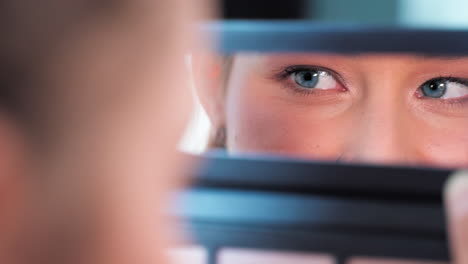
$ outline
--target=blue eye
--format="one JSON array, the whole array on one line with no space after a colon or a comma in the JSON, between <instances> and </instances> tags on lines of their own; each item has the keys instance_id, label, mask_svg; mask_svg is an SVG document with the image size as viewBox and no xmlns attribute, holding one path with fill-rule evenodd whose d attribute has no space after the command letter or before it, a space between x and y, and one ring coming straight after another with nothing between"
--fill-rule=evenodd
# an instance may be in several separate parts
<instances>
[{"instance_id":1,"label":"blue eye","mask_svg":"<svg viewBox=\"0 0 468 264\"><path fill-rule=\"evenodd\" d=\"M296 83L297 84L304 88L311 89L315 88L319 81L320 76L320 72L319 71L309 70L300 70L302 71L298 71L293 74L293 78Z\"/></svg>"},{"instance_id":2,"label":"blue eye","mask_svg":"<svg viewBox=\"0 0 468 264\"><path fill-rule=\"evenodd\" d=\"M445 80L441 79L437 80L431 80L425 83L421 88L423 95L428 97L435 98L440 98L444 96L447 90L447 84Z\"/></svg>"},{"instance_id":3,"label":"blue eye","mask_svg":"<svg viewBox=\"0 0 468 264\"><path fill-rule=\"evenodd\" d=\"M327 90L343 88L335 78L333 74L330 71L311 68L313 66L290 66L282 71L279 76L280 81L282 79L288 78L290 82L294 87L296 89L303 91L314 92L311 90Z\"/></svg>"}]
</instances>

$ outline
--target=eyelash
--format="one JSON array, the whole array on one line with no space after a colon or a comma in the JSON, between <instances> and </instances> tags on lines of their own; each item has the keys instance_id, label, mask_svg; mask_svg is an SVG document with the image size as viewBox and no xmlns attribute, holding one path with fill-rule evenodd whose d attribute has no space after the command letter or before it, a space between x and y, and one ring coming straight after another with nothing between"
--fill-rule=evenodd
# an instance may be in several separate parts
<instances>
[{"instance_id":1,"label":"eyelash","mask_svg":"<svg viewBox=\"0 0 468 264\"><path fill-rule=\"evenodd\" d=\"M440 77L433 78L428 80L424 82L418 87L418 91L420 91L424 84L425 84L432 81L439 81L456 83L464 85L468 87L468 79L450 76L438 76ZM446 101L449 100L451 99L442 99ZM436 99L434 98L429 98L429 97L426 99Z\"/></svg>"},{"instance_id":2,"label":"eyelash","mask_svg":"<svg viewBox=\"0 0 468 264\"><path fill-rule=\"evenodd\" d=\"M344 87L346 87L341 84L345 81L340 77L338 73L333 70L324 67L307 65L294 65L292 66L282 67L280 71L273 76L277 81L286 82L291 75L298 72L303 71L322 71L327 73L331 75L339 83ZM305 95L303 96L324 92L314 89L307 89L299 87L296 84L286 83L287 89L298 95Z\"/></svg>"},{"instance_id":3,"label":"eyelash","mask_svg":"<svg viewBox=\"0 0 468 264\"><path fill-rule=\"evenodd\" d=\"M424 103L429 103L427 106L434 109L442 109L444 108L448 110L455 110L463 108L463 109L467 106L468 102L468 97L464 96L459 98L454 98L444 99L427 97L422 94L422 86L428 82L435 81L453 82L464 85L468 87L468 79L450 76L440 76L435 78L430 79L424 82L420 85L415 93L416 97Z\"/></svg>"},{"instance_id":4,"label":"eyelash","mask_svg":"<svg viewBox=\"0 0 468 264\"><path fill-rule=\"evenodd\" d=\"M347 86L345 80L335 71L324 67L308 65L293 65L291 66L283 67L275 72L273 79L283 83L286 90L297 96L319 96L320 94L331 95L330 91L324 91L316 89L308 89L302 88L288 80L292 74L302 71L323 71L329 74L343 87L343 91L347 91ZM432 81L441 81L452 82L468 86L468 79L449 76L441 76L427 80L422 83L417 89L415 93L418 99L422 99L424 103L428 103L428 107L452 109L458 109L466 107L468 104L468 97L464 98L442 99L429 97L422 95L422 88L425 83Z\"/></svg>"}]
</instances>

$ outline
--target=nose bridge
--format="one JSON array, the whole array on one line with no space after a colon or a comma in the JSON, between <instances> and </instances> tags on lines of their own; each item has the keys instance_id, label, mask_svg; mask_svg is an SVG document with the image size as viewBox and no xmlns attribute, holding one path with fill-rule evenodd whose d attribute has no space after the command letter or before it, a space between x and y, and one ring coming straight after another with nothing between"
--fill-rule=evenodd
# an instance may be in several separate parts
<instances>
[{"instance_id":1,"label":"nose bridge","mask_svg":"<svg viewBox=\"0 0 468 264\"><path fill-rule=\"evenodd\" d=\"M351 142L347 151L348 160L377 163L399 163L404 161L405 144L404 144L400 129L398 114L390 111L380 111L378 112L371 112L363 113L359 119L355 124L358 127L356 131L359 131Z\"/></svg>"},{"instance_id":2,"label":"nose bridge","mask_svg":"<svg viewBox=\"0 0 468 264\"><path fill-rule=\"evenodd\" d=\"M388 71L373 75L374 77L366 81L366 88L354 124L354 131L357 131L348 143L347 149L343 152L342 159L344 160L371 163L407 163L407 146L404 135L404 99L400 87L402 85L397 78L392 78L392 72Z\"/></svg>"}]
</instances>

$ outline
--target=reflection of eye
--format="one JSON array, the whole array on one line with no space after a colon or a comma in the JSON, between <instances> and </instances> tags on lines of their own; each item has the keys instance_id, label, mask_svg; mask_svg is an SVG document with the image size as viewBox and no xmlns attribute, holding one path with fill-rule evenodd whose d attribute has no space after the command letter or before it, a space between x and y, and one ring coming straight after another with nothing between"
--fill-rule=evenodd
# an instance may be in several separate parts
<instances>
[{"instance_id":1,"label":"reflection of eye","mask_svg":"<svg viewBox=\"0 0 468 264\"><path fill-rule=\"evenodd\" d=\"M342 84L343 80L339 74L333 70L318 66L308 65L290 65L292 66L283 67L278 71L272 75L272 79L281 83L283 87L297 95L312 95L316 97L320 96L323 98L333 96L338 96L340 93L348 91L346 87Z\"/></svg>"},{"instance_id":2,"label":"reflection of eye","mask_svg":"<svg viewBox=\"0 0 468 264\"><path fill-rule=\"evenodd\" d=\"M297 84L303 88L308 89L331 89L336 88L337 82L333 76L329 73L325 71L319 70L305 69L300 70L296 70L290 73L290 78Z\"/></svg>"},{"instance_id":3,"label":"reflection of eye","mask_svg":"<svg viewBox=\"0 0 468 264\"><path fill-rule=\"evenodd\" d=\"M448 99L459 98L468 95L468 80L458 78L450 77L441 77L434 79L430 80L425 83L420 87L420 91L423 96L431 98Z\"/></svg>"}]
</instances>

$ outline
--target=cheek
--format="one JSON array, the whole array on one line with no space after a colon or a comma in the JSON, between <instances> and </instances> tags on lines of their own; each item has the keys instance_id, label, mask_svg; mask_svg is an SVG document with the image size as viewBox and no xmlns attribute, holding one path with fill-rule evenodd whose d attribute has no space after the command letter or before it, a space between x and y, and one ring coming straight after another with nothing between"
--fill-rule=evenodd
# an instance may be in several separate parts
<instances>
[{"instance_id":1,"label":"cheek","mask_svg":"<svg viewBox=\"0 0 468 264\"><path fill-rule=\"evenodd\" d=\"M446 126L451 129L438 128L436 129L426 129L424 133L421 134L419 140L424 143L424 148L423 150L427 163L447 167L464 167L468 166L468 128L466 121Z\"/></svg>"},{"instance_id":2,"label":"cheek","mask_svg":"<svg viewBox=\"0 0 468 264\"><path fill-rule=\"evenodd\" d=\"M424 164L432 166L449 167L464 167L468 166L468 119L466 116L462 117L457 117L438 114L430 112L422 111L412 112L411 129L407 136L412 143L412 147L418 150L418 154Z\"/></svg>"},{"instance_id":3,"label":"cheek","mask_svg":"<svg viewBox=\"0 0 468 264\"><path fill-rule=\"evenodd\" d=\"M327 111L319 110L309 105L302 105L265 94L251 86L241 91L230 93L227 99L227 148L231 153L262 152L290 155L307 158L324 159L336 159L340 154L347 136L342 132L350 130L346 128L351 124L343 115L334 115Z\"/></svg>"}]
</instances>

